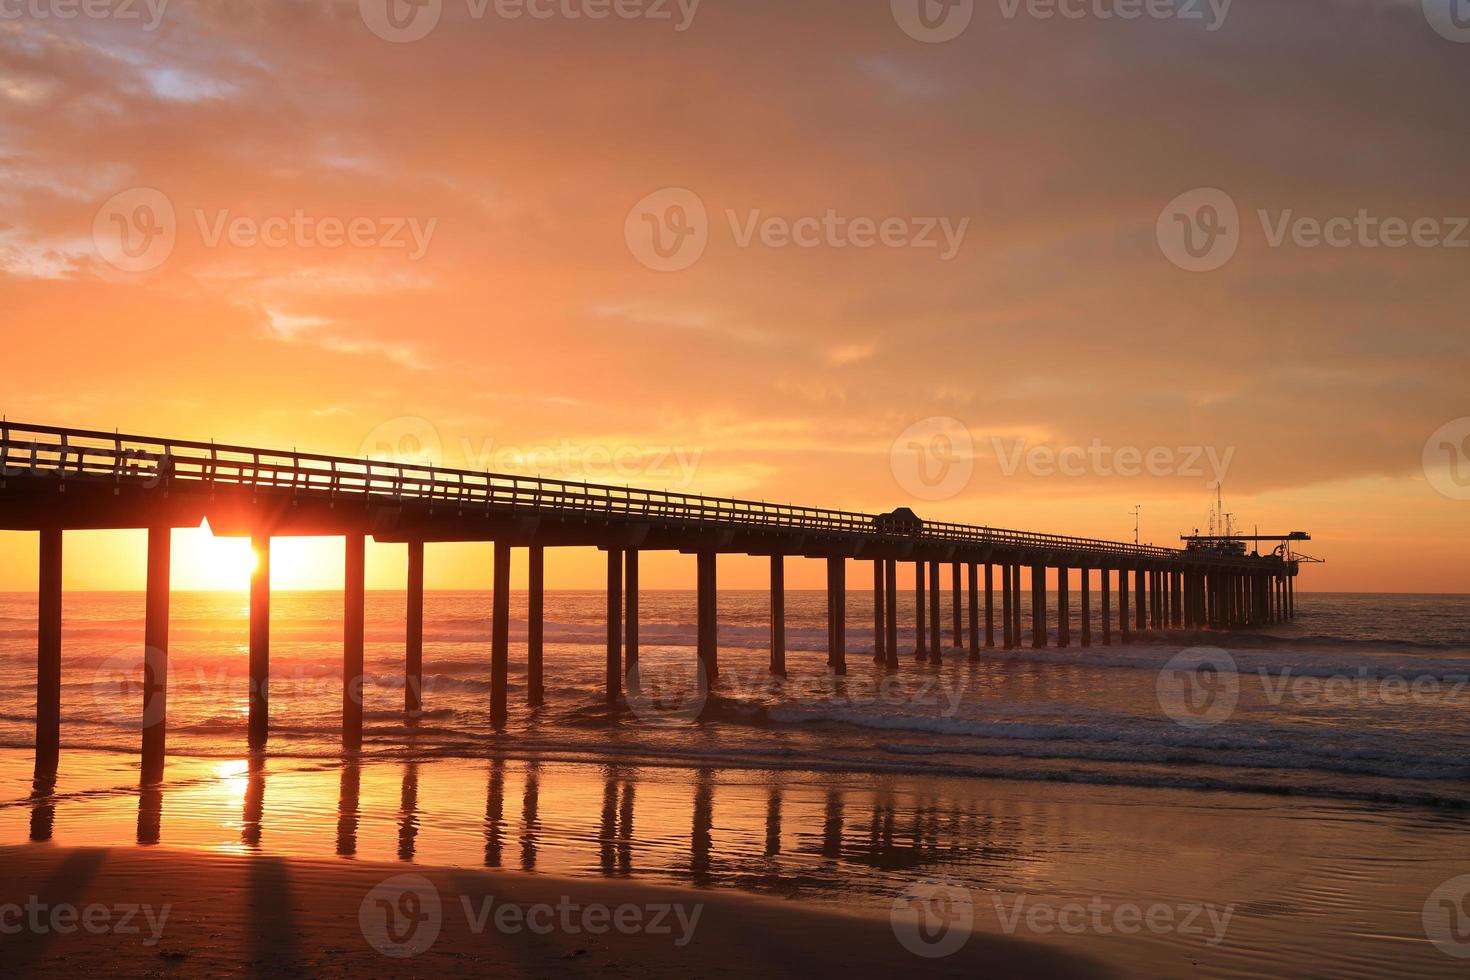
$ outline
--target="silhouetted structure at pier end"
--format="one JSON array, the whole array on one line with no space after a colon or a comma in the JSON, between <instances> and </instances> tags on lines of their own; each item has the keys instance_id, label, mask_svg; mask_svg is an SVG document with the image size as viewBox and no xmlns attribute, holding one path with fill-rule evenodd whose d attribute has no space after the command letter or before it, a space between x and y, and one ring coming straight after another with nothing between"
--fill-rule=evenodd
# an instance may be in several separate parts
<instances>
[{"instance_id":1,"label":"silhouetted structure at pier end","mask_svg":"<svg viewBox=\"0 0 1470 980\"><path fill-rule=\"evenodd\" d=\"M1292 619L1298 562L1278 554L1261 556L1166 548L923 520L906 508L880 515L156 438L6 422L0 429L0 528L40 532L37 716L37 771L54 770L60 741L62 534L77 529L144 529L148 532L143 717L144 775L162 770L166 725L170 528L208 524L218 535L251 537L258 559L251 583L249 743L260 748L268 737L270 546L272 536L342 536L346 538L342 738L348 748L361 744L365 538L404 544L408 553L404 710L411 719L421 711L424 543L493 541L490 717L497 727L505 723L509 648L509 574L512 548L529 549L528 699L542 703L544 553L547 547L596 547L607 552L607 701L619 702L626 673L638 660L638 558L641 551L670 550L697 555L697 658L705 679L718 682L716 555L732 553L770 557L770 670L786 674L784 576L786 558L822 559L828 566L828 667L845 674L846 567L849 559L874 562L875 661L899 669L895 571L899 561L916 563L914 659L938 664L945 649L941 617L941 569L950 565L952 645L978 658L982 647L1022 645L1021 594L1024 569L1031 592L1030 644L1049 644L1046 574L1052 568L1058 578L1057 644L1074 642L1069 592L1075 580L1080 588L1079 644L1126 642L1133 631L1232 629Z\"/></svg>"}]
</instances>

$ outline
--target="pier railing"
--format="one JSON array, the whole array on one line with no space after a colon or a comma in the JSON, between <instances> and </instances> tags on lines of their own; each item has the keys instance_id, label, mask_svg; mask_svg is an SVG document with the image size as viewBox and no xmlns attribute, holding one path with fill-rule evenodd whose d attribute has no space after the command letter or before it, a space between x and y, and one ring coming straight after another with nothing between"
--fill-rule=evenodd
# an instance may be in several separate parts
<instances>
[{"instance_id":1,"label":"pier railing","mask_svg":"<svg viewBox=\"0 0 1470 980\"><path fill-rule=\"evenodd\" d=\"M621 520L745 530L800 531L861 536L888 541L911 540L1144 559L1179 559L1187 555L1176 549L930 520L912 531L883 524L881 516L858 512L531 477L404 463L7 422L0 423L0 480L22 476L152 487L182 485L250 487L301 494L431 503L501 513L569 512Z\"/></svg>"}]
</instances>

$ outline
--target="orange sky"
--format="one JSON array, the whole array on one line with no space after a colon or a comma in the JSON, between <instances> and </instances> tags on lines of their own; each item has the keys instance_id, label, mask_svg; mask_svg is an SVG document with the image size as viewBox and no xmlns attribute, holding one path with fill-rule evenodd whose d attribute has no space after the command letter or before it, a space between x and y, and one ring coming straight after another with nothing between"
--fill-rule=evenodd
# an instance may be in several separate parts
<instances>
[{"instance_id":1,"label":"orange sky","mask_svg":"<svg viewBox=\"0 0 1470 980\"><path fill-rule=\"evenodd\" d=\"M154 31L132 22L0 20L0 314L7 368L0 407L11 419L354 454L417 445L443 463L874 510L910 504L921 516L1128 539L1139 503L1143 538L1164 545L1208 518L1210 473L1181 465L1198 446L1227 459L1226 504L1246 526L1313 531L1305 589L1470 592L1470 503L1437 492L1421 461L1432 432L1469 414L1466 250L1273 244L1257 216L1446 218L1470 213L1463 177L1470 50L1431 31L1417 2L1236 4L1217 31L1176 20L1038 20L981 4L961 36L925 44L900 30L887 0L705 1L683 30L658 19L477 18L450 1L426 38L395 44L372 34L355 4L172 2ZM1162 208L1200 186L1224 189L1240 210L1239 250L1217 271L1187 272L1168 261L1155 234ZM649 269L637 205L669 187L705 208L704 251L687 269ZM73 588L135 588L142 582L140 535L72 535L66 578ZM1122 476L1088 461L1075 476L1008 462L1019 441L1056 452L1097 446L1174 454L1157 475ZM172 212L171 247L130 264L106 236L160 196ZM177 587L235 587L240 558L181 531ZM335 587L341 542L292 545L276 566L281 587ZM430 586L475 588L488 582L488 547L431 548ZM0 590L32 587L34 537L0 533ZM941 247L855 243L855 219L896 220L908 235L931 223ZM803 248L763 231L762 219L820 219L831 212L847 228ZM960 441L942 495L915 478L911 446ZM598 585L598 555L569 551L548 564L554 588ZM691 560L660 555L644 566L647 587L691 587ZM369 553L372 587L401 583L401 548ZM731 558L720 567L726 585L760 586L764 563ZM792 587L820 587L820 565L792 562ZM335 244L330 226L356 223L365 238ZM964 230L946 254L941 229Z\"/></svg>"}]
</instances>

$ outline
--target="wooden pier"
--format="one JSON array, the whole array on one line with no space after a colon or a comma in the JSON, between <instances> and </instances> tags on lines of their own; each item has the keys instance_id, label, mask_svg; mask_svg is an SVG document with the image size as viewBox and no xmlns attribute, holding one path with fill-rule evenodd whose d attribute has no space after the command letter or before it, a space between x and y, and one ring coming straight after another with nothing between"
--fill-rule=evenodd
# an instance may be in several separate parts
<instances>
[{"instance_id":1,"label":"wooden pier","mask_svg":"<svg viewBox=\"0 0 1470 980\"><path fill-rule=\"evenodd\" d=\"M36 732L37 771L55 771L61 724L62 537L70 529L146 529L148 533L142 744L145 776L161 774L166 751L170 529L208 524L217 535L250 537L258 557L250 588L248 741L253 749L265 746L269 734L270 550L272 536L340 536L345 538L342 740L349 749L362 741L365 538L403 544L408 554L404 713L412 720L422 711L424 544L435 542L493 541L489 716L496 727L506 724L509 652L509 569L513 549L529 549L527 700L543 703L544 549L593 546L607 552L607 702L620 701L625 673L638 659L638 555L645 551L676 551L697 556L697 658L709 683L718 684L717 555L760 555L770 559L772 674L786 675L784 578L787 559L825 560L828 572L828 669L846 673L846 574L849 561L874 563L874 662L899 671L896 568L900 561L915 565L915 664L942 662L941 569L950 565L952 645L976 659L997 642L995 589L999 587L1001 646L1020 646L1022 571L1032 591L1031 646L1049 643L1046 581L1049 570L1058 580L1057 643L1067 647L1074 639L1068 598L1073 581L1081 588L1080 646L1093 644L1093 596L1099 604L1101 644L1113 643L1112 596L1117 595L1117 633L1126 643L1135 631L1238 629L1292 619L1298 562L1275 556L1219 556L1148 546L901 517L693 495L7 422L0 426L0 529L38 531L40 564Z\"/></svg>"}]
</instances>

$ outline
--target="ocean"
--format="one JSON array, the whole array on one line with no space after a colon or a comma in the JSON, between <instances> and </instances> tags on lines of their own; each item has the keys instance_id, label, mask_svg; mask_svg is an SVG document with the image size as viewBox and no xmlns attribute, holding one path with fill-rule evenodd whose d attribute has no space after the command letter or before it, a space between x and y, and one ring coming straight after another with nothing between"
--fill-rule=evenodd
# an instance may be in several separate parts
<instances>
[{"instance_id":1,"label":"ocean","mask_svg":"<svg viewBox=\"0 0 1470 980\"><path fill-rule=\"evenodd\" d=\"M525 594L512 595L510 719L503 733L489 727L489 594L429 593L425 604L424 717L410 726L403 717L403 593L368 593L364 746L348 756L341 748L341 593L277 593L273 598L270 748L260 757L246 753L248 597L240 593L179 593L172 597L167 778L162 788L138 787L142 594L68 593L64 604L62 767L55 786L31 784L35 655L35 596L0 596L0 842L144 843L336 857L515 867L560 874L626 875L881 909L917 881L958 880L983 894L1231 903L1239 910L1228 944L1187 937L1114 937L1121 963L1176 959L1200 975L1247 976L1321 955L1333 975L1453 972L1419 923L1424 898L1452 872L1470 872L1470 725L1470 596L1299 594L1296 621L1242 633L1171 633L1086 648L1066 647L1003 649L954 649L945 594L943 664L915 663L911 593L900 596L900 669L892 674L873 664L871 592L848 596L848 677L827 670L824 593L788 594L787 679L770 677L766 593L720 593L720 683L705 695L696 673L693 593L643 592L639 691L616 708L604 704L604 599L599 592L552 592L546 597L545 706L525 706Z\"/></svg>"}]
</instances>

